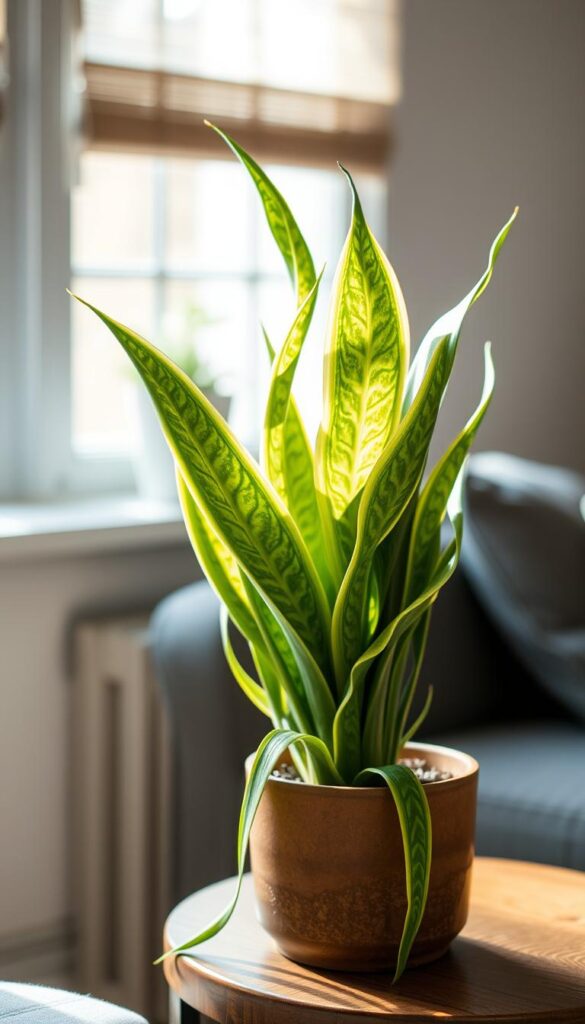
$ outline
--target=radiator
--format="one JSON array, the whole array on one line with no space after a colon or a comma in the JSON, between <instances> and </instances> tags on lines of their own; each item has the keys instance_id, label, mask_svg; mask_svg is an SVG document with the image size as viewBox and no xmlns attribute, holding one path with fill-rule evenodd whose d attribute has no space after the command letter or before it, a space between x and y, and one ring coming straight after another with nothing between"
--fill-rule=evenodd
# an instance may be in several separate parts
<instances>
[{"instance_id":1,"label":"radiator","mask_svg":"<svg viewBox=\"0 0 585 1024\"><path fill-rule=\"evenodd\" d=\"M74 887L78 934L78 971L80 987L93 995L124 1005L155 1021L167 1020L166 994L161 967L152 967L152 960L161 952L163 923L168 912L171 822L171 772L168 724L153 681L146 618L119 618L82 622L75 629L75 679L73 717Z\"/></svg>"}]
</instances>

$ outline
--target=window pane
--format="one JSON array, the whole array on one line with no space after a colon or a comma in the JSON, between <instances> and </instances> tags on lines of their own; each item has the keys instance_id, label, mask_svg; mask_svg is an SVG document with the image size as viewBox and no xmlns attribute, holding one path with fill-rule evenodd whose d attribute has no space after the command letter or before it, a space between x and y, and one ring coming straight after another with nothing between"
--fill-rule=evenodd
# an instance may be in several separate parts
<instances>
[{"instance_id":1,"label":"window pane","mask_svg":"<svg viewBox=\"0 0 585 1024\"><path fill-rule=\"evenodd\" d=\"M74 268L113 268L139 270L152 266L154 259L154 204L155 160L149 157L91 152L82 155L80 171L80 182L73 192L72 223L72 260Z\"/></svg>"},{"instance_id":2,"label":"window pane","mask_svg":"<svg viewBox=\"0 0 585 1024\"><path fill-rule=\"evenodd\" d=\"M96 453L121 455L134 451L137 443L137 411L135 405L135 393L138 381L127 357L106 327L94 314L78 303L73 304L72 382L73 404L73 449L80 454ZM77 278L72 285L76 292L147 337L154 337L154 285L150 281L131 279L122 280Z\"/></svg>"},{"instance_id":3,"label":"window pane","mask_svg":"<svg viewBox=\"0 0 585 1024\"><path fill-rule=\"evenodd\" d=\"M206 387L212 381L220 392L234 395L235 424L240 429L249 422L250 407L254 405L256 389L256 352L250 351L251 329L251 293L247 283L222 280L203 280L198 282L168 281L165 287L165 293L161 347L188 371L194 354L199 365L195 380Z\"/></svg>"},{"instance_id":4,"label":"window pane","mask_svg":"<svg viewBox=\"0 0 585 1024\"><path fill-rule=\"evenodd\" d=\"M250 270L252 249L251 228L251 202L254 198L244 170L236 164L223 161L194 162L185 160L168 160L166 170L166 241L165 262L167 267L176 272L194 271L227 273Z\"/></svg>"}]
</instances>

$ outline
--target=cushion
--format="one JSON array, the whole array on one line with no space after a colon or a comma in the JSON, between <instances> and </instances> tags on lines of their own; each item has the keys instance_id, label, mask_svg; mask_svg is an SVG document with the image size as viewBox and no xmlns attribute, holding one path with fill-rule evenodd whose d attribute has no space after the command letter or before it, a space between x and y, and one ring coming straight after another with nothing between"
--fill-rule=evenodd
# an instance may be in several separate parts
<instances>
[{"instance_id":1,"label":"cushion","mask_svg":"<svg viewBox=\"0 0 585 1024\"><path fill-rule=\"evenodd\" d=\"M20 1024L73 1024L77 1021L88 1024L146 1024L145 1019L134 1012L94 998L48 987L11 982L0 982L0 1020L17 1018Z\"/></svg>"},{"instance_id":2,"label":"cushion","mask_svg":"<svg viewBox=\"0 0 585 1024\"><path fill-rule=\"evenodd\" d=\"M502 725L445 734L435 738L437 742L465 751L476 758L480 765L477 835L477 853L482 855L534 861L585 871L585 731L579 723L538 721L512 725Z\"/></svg>"},{"instance_id":3,"label":"cushion","mask_svg":"<svg viewBox=\"0 0 585 1024\"><path fill-rule=\"evenodd\" d=\"M534 677L560 702L585 722L585 522L582 514L585 479L568 470L539 465L508 455L485 453L474 457L470 463L466 495L467 512L462 558L464 571L481 603L504 638Z\"/></svg>"}]
</instances>

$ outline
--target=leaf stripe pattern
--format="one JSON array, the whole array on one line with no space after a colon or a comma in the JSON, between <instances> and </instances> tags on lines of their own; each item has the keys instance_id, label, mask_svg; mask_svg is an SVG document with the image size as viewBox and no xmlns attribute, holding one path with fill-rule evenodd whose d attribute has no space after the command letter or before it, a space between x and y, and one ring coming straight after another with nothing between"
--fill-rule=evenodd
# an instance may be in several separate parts
<instances>
[{"instance_id":1,"label":"leaf stripe pattern","mask_svg":"<svg viewBox=\"0 0 585 1024\"><path fill-rule=\"evenodd\" d=\"M229 549L219 537L197 505L180 472L177 472L177 488L183 516L189 537L198 560L209 582L219 598L226 605L235 624L241 633L253 644L261 643L260 633L247 599L236 560Z\"/></svg>"},{"instance_id":2,"label":"leaf stripe pattern","mask_svg":"<svg viewBox=\"0 0 585 1024\"><path fill-rule=\"evenodd\" d=\"M354 207L352 224L336 274L330 318L324 389L324 418L318 441L317 460L319 487L329 497L335 518L340 521L365 484L371 469L380 455L399 419L404 378L408 361L409 333L405 305L395 274L367 226L351 177L346 173L352 190Z\"/></svg>"},{"instance_id":3,"label":"leaf stripe pattern","mask_svg":"<svg viewBox=\"0 0 585 1024\"><path fill-rule=\"evenodd\" d=\"M448 501L470 448L491 401L495 379L490 347L487 342L484 353L484 384L479 404L466 425L436 465L425 486L419 500L412 532L405 586L405 601L412 600L425 585L433 569L433 554L439 542L441 524L444 518Z\"/></svg>"},{"instance_id":4,"label":"leaf stripe pattern","mask_svg":"<svg viewBox=\"0 0 585 1024\"><path fill-rule=\"evenodd\" d=\"M349 671L359 656L364 640L364 614L369 579L375 550L396 523L418 484L423 471L431 438L446 382L447 341L446 337L434 354L416 400L397 433L372 472L363 494L358 517L358 525L355 549L336 603L333 616L333 649L338 686L344 691Z\"/></svg>"},{"instance_id":5,"label":"leaf stripe pattern","mask_svg":"<svg viewBox=\"0 0 585 1024\"><path fill-rule=\"evenodd\" d=\"M311 571L310 559L295 526L276 496L270 494L269 487L219 415L189 378L162 353L144 339L85 302L102 319L119 341L140 373L156 406L167 441L196 502L213 521L217 532L232 551L240 565L290 621L320 665L328 671L328 612L326 598L319 580Z\"/></svg>"},{"instance_id":6,"label":"leaf stripe pattern","mask_svg":"<svg viewBox=\"0 0 585 1024\"><path fill-rule=\"evenodd\" d=\"M427 799L423 787L413 772L405 766L394 764L382 767L365 769L356 779L356 784L369 775L377 775L385 781L393 796L397 810L402 834L405 863L407 910L394 977L395 983L404 971L411 948L420 926L427 900L432 856L432 823Z\"/></svg>"},{"instance_id":7,"label":"leaf stripe pattern","mask_svg":"<svg viewBox=\"0 0 585 1024\"><path fill-rule=\"evenodd\" d=\"M332 603L334 594L322 532L321 519L315 488L313 454L301 419L291 393L294 376L316 300L321 278L321 274L300 308L278 356L273 362L271 381L266 410L264 429L263 464L267 475L289 510L302 535L315 567ZM274 354L265 331L265 340L269 354Z\"/></svg>"}]
</instances>

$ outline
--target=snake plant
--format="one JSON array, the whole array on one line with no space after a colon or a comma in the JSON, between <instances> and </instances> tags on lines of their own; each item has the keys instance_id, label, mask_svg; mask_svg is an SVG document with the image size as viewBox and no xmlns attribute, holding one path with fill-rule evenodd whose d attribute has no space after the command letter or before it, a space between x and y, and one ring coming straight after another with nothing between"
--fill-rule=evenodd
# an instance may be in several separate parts
<instances>
[{"instance_id":1,"label":"snake plant","mask_svg":"<svg viewBox=\"0 0 585 1024\"><path fill-rule=\"evenodd\" d=\"M409 367L409 326L404 300L394 271L369 228L351 175L342 168L353 198L352 220L335 277L325 348L322 421L313 451L291 389L322 281L301 232L285 200L261 168L234 140L215 128L251 176L294 289L294 313L290 329L276 351L264 336L272 367L265 413L260 468L195 384L161 350L91 305L127 353L148 389L176 463L178 490L186 525L197 559L222 602L221 631L226 657L240 688L274 726L258 748L245 790L238 833L238 886L231 903L215 921L174 952L184 952L215 934L228 921L238 898L250 830L263 789L277 759L288 749L304 781L315 784L350 785L387 784L397 807L403 837L407 910L395 977L402 973L424 912L432 852L430 815L423 787L410 769L398 763L401 750L421 724L431 701L430 691L418 719L410 720L434 600L457 566L462 538L462 478L466 456L490 402L495 377L489 347L486 343L483 392L474 413L425 480L429 446L454 363L464 317L488 283L516 211L494 240L485 272L463 300L431 326ZM255 678L238 661L230 639L234 628L249 642Z\"/></svg>"}]
</instances>

